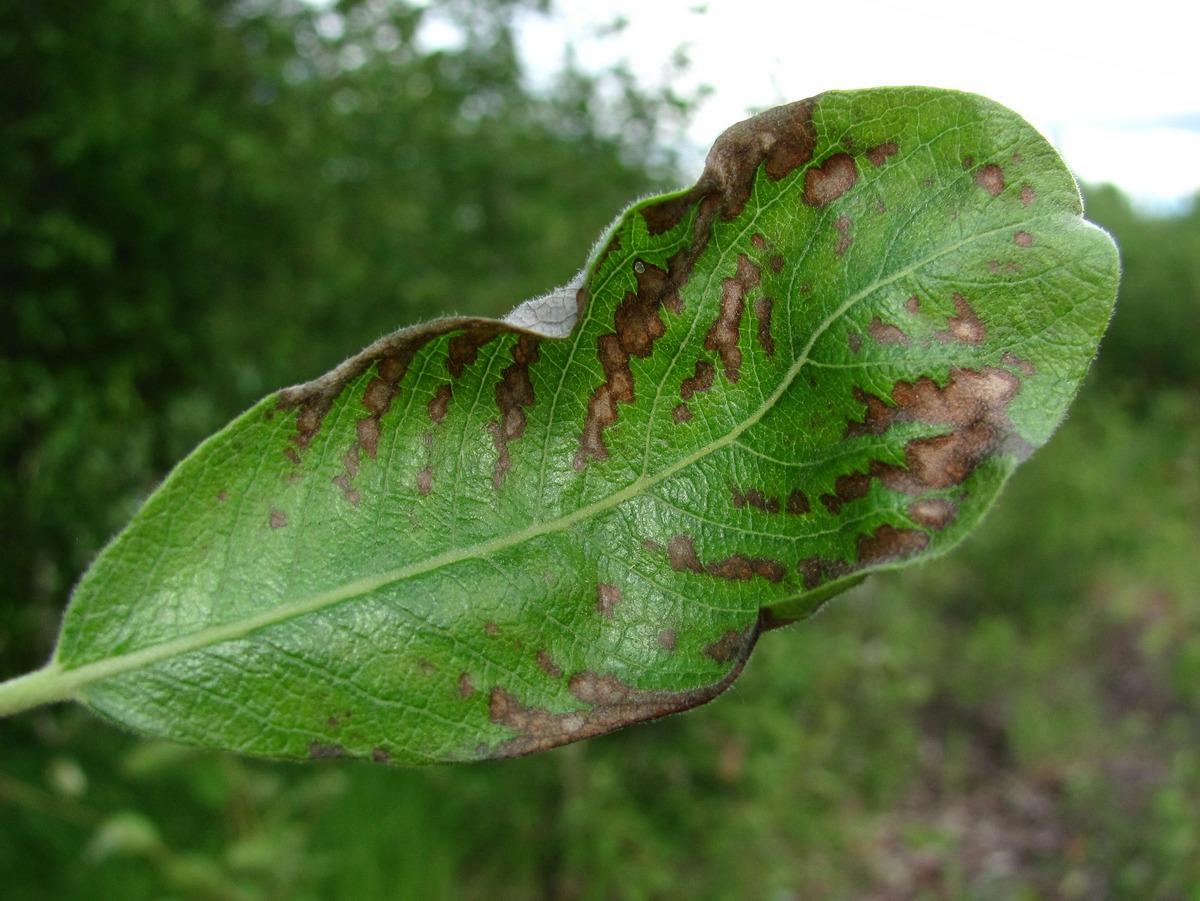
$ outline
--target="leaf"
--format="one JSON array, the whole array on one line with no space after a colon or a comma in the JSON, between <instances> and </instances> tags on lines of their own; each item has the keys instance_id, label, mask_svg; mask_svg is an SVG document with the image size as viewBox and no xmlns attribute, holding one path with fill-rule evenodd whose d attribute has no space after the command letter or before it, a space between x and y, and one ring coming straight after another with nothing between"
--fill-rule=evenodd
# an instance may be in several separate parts
<instances>
[{"instance_id":1,"label":"leaf","mask_svg":"<svg viewBox=\"0 0 1200 901\"><path fill-rule=\"evenodd\" d=\"M86 574L69 605L51 672L97 713L146 734L273 757L351 756L411 764L516 755L557 745L707 702L737 678L762 629L810 615L822 602L870 573L944 554L978 522L1017 463L1048 439L1078 387L1112 311L1119 265L1111 239L1082 220L1077 186L1050 146L1017 115L981 97L934 89L898 88L827 94L735 124L716 143L694 188L634 204L611 227L576 284L518 308L507 320L445 319L387 336L324 377L267 398L202 445L175 470Z\"/></svg>"}]
</instances>

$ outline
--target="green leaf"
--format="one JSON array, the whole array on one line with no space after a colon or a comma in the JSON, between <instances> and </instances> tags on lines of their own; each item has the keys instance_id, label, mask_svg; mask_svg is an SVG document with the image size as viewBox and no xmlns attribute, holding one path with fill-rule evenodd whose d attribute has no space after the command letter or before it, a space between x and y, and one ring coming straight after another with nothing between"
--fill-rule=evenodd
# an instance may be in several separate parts
<instances>
[{"instance_id":1,"label":"green leaf","mask_svg":"<svg viewBox=\"0 0 1200 901\"><path fill-rule=\"evenodd\" d=\"M762 629L810 615L823 601L869 574L944 554L978 522L1017 463L1048 439L1080 384L1113 308L1119 264L1110 238L1083 220L1076 184L1049 144L1014 113L978 96L930 89L900 88L825 94L736 124L717 141L694 188L634 204L611 227L576 284L521 306L504 321L446 319L389 335L322 378L266 398L183 461L87 573L73 596L52 665L30 678L142 733L269 757L353 756L408 763L511 756L554 746L707 702L737 678Z\"/></svg>"}]
</instances>

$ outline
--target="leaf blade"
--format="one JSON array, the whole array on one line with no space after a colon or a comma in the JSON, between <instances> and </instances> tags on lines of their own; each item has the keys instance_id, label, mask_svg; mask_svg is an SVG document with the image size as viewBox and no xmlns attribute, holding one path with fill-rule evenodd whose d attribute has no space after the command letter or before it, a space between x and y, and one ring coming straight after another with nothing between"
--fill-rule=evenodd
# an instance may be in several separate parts
<instances>
[{"instance_id":1,"label":"leaf blade","mask_svg":"<svg viewBox=\"0 0 1200 901\"><path fill-rule=\"evenodd\" d=\"M1048 438L1078 386L1111 310L1117 266L1110 239L1083 222L1076 185L1051 148L1014 114L980 98L923 88L827 94L738 124L719 140L696 187L634 205L613 225L577 286L577 319L568 330L570 290L522 307L505 322L446 320L385 338L323 378L265 400L202 446L175 471L78 586L55 659L65 671L103 665L107 676L81 692L93 709L144 732L271 756L363 756L409 763L525 753L705 702L736 678L764 624L801 617L864 574L945 553L978 521L1018 461ZM127 674L107 674L118 657L138 662Z\"/></svg>"}]
</instances>

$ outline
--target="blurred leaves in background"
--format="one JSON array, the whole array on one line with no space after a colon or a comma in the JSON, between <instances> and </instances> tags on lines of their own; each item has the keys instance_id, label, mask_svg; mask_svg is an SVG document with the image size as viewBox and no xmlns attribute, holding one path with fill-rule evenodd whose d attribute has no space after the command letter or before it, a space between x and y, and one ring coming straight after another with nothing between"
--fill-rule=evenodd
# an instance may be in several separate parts
<instances>
[{"instance_id":1,"label":"blurred leaves in background","mask_svg":"<svg viewBox=\"0 0 1200 901\"><path fill-rule=\"evenodd\" d=\"M1126 267L1117 314L1092 379L1060 434L1021 471L975 538L954 555L918 573L875 578L810 624L768 635L733 692L699 712L521 761L433 770L258 764L127 738L73 708L54 708L0 723L0 881L6 898L771 898L1200 898L1200 563L1200 208L1174 218L1143 217L1112 187L1087 191L1089 216L1115 233ZM591 75L567 67L546 92L527 87L515 48L514 24L546 5L532 0L450 0L429 4L97 0L89 4L13 1L0 8L0 677L42 664L72 580L166 470L204 436L271 389L320 373L379 335L418 319L450 312L496 314L569 278L608 219L630 199L676 180L661 140L687 118L691 99L639 91L621 71ZM439 49L421 38L431 20L454 38Z\"/></svg>"}]
</instances>

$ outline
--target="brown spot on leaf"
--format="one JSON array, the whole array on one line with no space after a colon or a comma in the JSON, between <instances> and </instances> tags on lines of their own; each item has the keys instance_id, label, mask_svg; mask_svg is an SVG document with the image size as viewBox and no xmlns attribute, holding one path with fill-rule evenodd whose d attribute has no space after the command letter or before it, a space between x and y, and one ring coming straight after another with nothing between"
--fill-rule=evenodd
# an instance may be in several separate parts
<instances>
[{"instance_id":1,"label":"brown spot on leaf","mask_svg":"<svg viewBox=\"0 0 1200 901\"><path fill-rule=\"evenodd\" d=\"M340 723L338 717L334 716L329 716L326 722L328 727L332 729L336 729Z\"/></svg>"},{"instance_id":2,"label":"brown spot on leaf","mask_svg":"<svg viewBox=\"0 0 1200 901\"><path fill-rule=\"evenodd\" d=\"M308 754L310 759L336 759L343 758L347 756L345 748L339 744L323 744L316 741L311 741L308 747Z\"/></svg>"},{"instance_id":3,"label":"brown spot on leaf","mask_svg":"<svg viewBox=\"0 0 1200 901\"><path fill-rule=\"evenodd\" d=\"M785 264L785 260L783 256L778 254L773 254L768 260L768 265L772 272L777 274L781 271Z\"/></svg>"},{"instance_id":4,"label":"brown spot on leaf","mask_svg":"<svg viewBox=\"0 0 1200 901\"><path fill-rule=\"evenodd\" d=\"M449 340L446 364L447 369L454 379L461 377L466 368L474 364L477 359L479 351L497 336L495 329L483 327L469 327Z\"/></svg>"},{"instance_id":5,"label":"brown spot on leaf","mask_svg":"<svg viewBox=\"0 0 1200 901\"><path fill-rule=\"evenodd\" d=\"M936 333L935 337L941 343L946 344L954 342L977 346L985 341L987 328L985 324L961 294L955 293L953 297L956 315L948 318L947 329Z\"/></svg>"},{"instance_id":6,"label":"brown spot on leaf","mask_svg":"<svg viewBox=\"0 0 1200 901\"><path fill-rule=\"evenodd\" d=\"M865 497L869 490L871 478L870 473L860 472L840 475L835 482L834 492L823 494L820 499L822 503L831 514L838 515L844 504Z\"/></svg>"},{"instance_id":7,"label":"brown spot on leaf","mask_svg":"<svg viewBox=\"0 0 1200 901\"><path fill-rule=\"evenodd\" d=\"M646 224L649 234L653 236L665 233L679 225L686 216L688 211L699 199L695 196L698 189L694 189L682 195L665 200L646 206L640 211Z\"/></svg>"},{"instance_id":8,"label":"brown spot on leaf","mask_svg":"<svg viewBox=\"0 0 1200 901\"><path fill-rule=\"evenodd\" d=\"M834 252L838 256L842 256L851 245L854 242L850 235L851 220L849 216L843 214L837 217L834 223L834 227L840 234L840 238Z\"/></svg>"},{"instance_id":9,"label":"brown spot on leaf","mask_svg":"<svg viewBox=\"0 0 1200 901\"><path fill-rule=\"evenodd\" d=\"M597 589L597 599L596 610L608 620L613 620L615 609L622 599L622 595L619 589L608 583L599 583Z\"/></svg>"},{"instance_id":10,"label":"brown spot on leaf","mask_svg":"<svg viewBox=\"0 0 1200 901\"><path fill-rule=\"evenodd\" d=\"M985 190L993 197L1000 196L1005 186L1003 170L998 165L989 164L978 170L975 175L975 181L977 185Z\"/></svg>"},{"instance_id":11,"label":"brown spot on leaf","mask_svg":"<svg viewBox=\"0 0 1200 901\"><path fill-rule=\"evenodd\" d=\"M818 556L812 556L799 562L798 567L804 587L808 590L812 590L827 582L843 577L852 571L851 567L843 561L837 560L831 560Z\"/></svg>"},{"instance_id":12,"label":"brown spot on leaf","mask_svg":"<svg viewBox=\"0 0 1200 901\"><path fill-rule=\"evenodd\" d=\"M693 541L686 536L678 535L671 539L668 545L668 558L671 568L677 571L689 571L699 573L704 573L704 567L696 553Z\"/></svg>"},{"instance_id":13,"label":"brown spot on leaf","mask_svg":"<svg viewBox=\"0 0 1200 901\"><path fill-rule=\"evenodd\" d=\"M809 499L805 493L798 489L793 489L788 496L785 507L786 512L791 515L805 515L811 512L811 505Z\"/></svg>"},{"instance_id":14,"label":"brown spot on leaf","mask_svg":"<svg viewBox=\"0 0 1200 901\"><path fill-rule=\"evenodd\" d=\"M677 424L681 424L689 421L693 418L693 414L689 406L685 403L681 403L672 408L671 412L673 420Z\"/></svg>"},{"instance_id":15,"label":"brown spot on leaf","mask_svg":"<svg viewBox=\"0 0 1200 901\"><path fill-rule=\"evenodd\" d=\"M476 690L472 679L469 673L463 672L460 676L458 682L458 693L463 698L468 698L474 695Z\"/></svg>"},{"instance_id":16,"label":"brown spot on leaf","mask_svg":"<svg viewBox=\"0 0 1200 901\"><path fill-rule=\"evenodd\" d=\"M427 407L430 420L435 424L440 424L446 418L453 391L451 383L444 383L437 388L433 397L429 402Z\"/></svg>"},{"instance_id":17,"label":"brown spot on leaf","mask_svg":"<svg viewBox=\"0 0 1200 901\"><path fill-rule=\"evenodd\" d=\"M907 511L911 519L920 526L935 531L943 529L953 521L957 513L957 506L945 498L924 498L908 504Z\"/></svg>"},{"instance_id":18,"label":"brown spot on leaf","mask_svg":"<svg viewBox=\"0 0 1200 901\"><path fill-rule=\"evenodd\" d=\"M488 620L485 624L485 632L489 635L496 635L499 631L497 624L493 621Z\"/></svg>"},{"instance_id":19,"label":"brown spot on leaf","mask_svg":"<svg viewBox=\"0 0 1200 901\"><path fill-rule=\"evenodd\" d=\"M754 309L757 320L757 338L760 346L767 356L773 356L775 352L775 343L771 333L771 325L773 309L773 299L764 297L755 300Z\"/></svg>"},{"instance_id":20,"label":"brown spot on leaf","mask_svg":"<svg viewBox=\"0 0 1200 901\"><path fill-rule=\"evenodd\" d=\"M426 660L422 660L417 664L422 673L429 675L437 673L439 669L433 664Z\"/></svg>"},{"instance_id":21,"label":"brown spot on leaf","mask_svg":"<svg viewBox=\"0 0 1200 901\"><path fill-rule=\"evenodd\" d=\"M857 180L857 171L853 157L846 153L837 153L830 157L820 166L809 169L806 175L803 199L805 203L820 208L828 205L854 186Z\"/></svg>"},{"instance_id":22,"label":"brown spot on leaf","mask_svg":"<svg viewBox=\"0 0 1200 901\"><path fill-rule=\"evenodd\" d=\"M848 334L848 343L851 353L856 354L860 352L862 345L862 336L851 330Z\"/></svg>"},{"instance_id":23,"label":"brown spot on leaf","mask_svg":"<svg viewBox=\"0 0 1200 901\"><path fill-rule=\"evenodd\" d=\"M963 159L962 163L962 167L964 171L968 171L974 164L974 160L972 156L968 156Z\"/></svg>"},{"instance_id":24,"label":"brown spot on leaf","mask_svg":"<svg viewBox=\"0 0 1200 901\"><path fill-rule=\"evenodd\" d=\"M894 155L898 152L898 145L894 142L888 142L869 148L866 152L867 159L876 167L881 167L885 163L887 159Z\"/></svg>"},{"instance_id":25,"label":"brown spot on leaf","mask_svg":"<svg viewBox=\"0 0 1200 901\"><path fill-rule=\"evenodd\" d=\"M379 420L374 417L366 417L357 421L356 426L357 445L372 458L377 457L378 445L381 433L381 426Z\"/></svg>"},{"instance_id":26,"label":"brown spot on leaf","mask_svg":"<svg viewBox=\"0 0 1200 901\"><path fill-rule=\"evenodd\" d=\"M749 489L744 492L736 487L732 487L732 499L734 507L740 509L748 505L763 512L771 514L776 514L780 512L781 507L779 499L775 497L767 497L760 489Z\"/></svg>"},{"instance_id":27,"label":"brown spot on leaf","mask_svg":"<svg viewBox=\"0 0 1200 901\"><path fill-rule=\"evenodd\" d=\"M1028 359L1021 358L1010 352L1006 351L1001 357L1001 361L1003 365L1016 368L1025 376L1031 376L1035 374L1036 370L1034 364Z\"/></svg>"},{"instance_id":28,"label":"brown spot on leaf","mask_svg":"<svg viewBox=\"0 0 1200 901\"><path fill-rule=\"evenodd\" d=\"M674 650L676 646L676 634L674 630L666 629L659 633L657 639L657 644L661 647L669 652Z\"/></svg>"},{"instance_id":29,"label":"brown spot on leaf","mask_svg":"<svg viewBox=\"0 0 1200 901\"><path fill-rule=\"evenodd\" d=\"M731 382L737 382L742 361L742 356L738 343L740 326L745 304L745 296L750 289L758 285L760 280L760 271L745 254L738 254L736 275L723 280L719 315L707 334L704 345L707 350L719 353L723 364L725 377Z\"/></svg>"},{"instance_id":30,"label":"brown spot on leaf","mask_svg":"<svg viewBox=\"0 0 1200 901\"><path fill-rule=\"evenodd\" d=\"M931 490L942 490L962 484L983 460L1003 451L1024 457L1033 449L1016 434L1005 410L1019 388L1019 379L1007 370L990 367L979 370L955 368L944 388L926 376L914 382L898 382L893 389L891 406L875 396L856 391L857 398L868 406L864 421L849 423L846 438L882 434L894 423L916 422L951 427L947 434L909 440L905 447L905 465L899 466L873 461L867 474L854 474L858 478L879 478L891 490L917 497Z\"/></svg>"},{"instance_id":31,"label":"brown spot on leaf","mask_svg":"<svg viewBox=\"0 0 1200 901\"><path fill-rule=\"evenodd\" d=\"M548 675L554 678L560 678L563 674L563 669L554 663L546 649L538 650L536 657L537 665Z\"/></svg>"},{"instance_id":32,"label":"brown spot on leaf","mask_svg":"<svg viewBox=\"0 0 1200 901\"><path fill-rule=\"evenodd\" d=\"M503 372L494 392L496 403L500 413L500 419L489 423L488 428L498 455L493 474L493 486L498 489L511 466L509 443L522 437L525 431L527 420L524 409L534 403L534 389L529 374L529 366L538 360L540 340L535 335L523 334L512 347L512 362Z\"/></svg>"},{"instance_id":33,"label":"brown spot on leaf","mask_svg":"<svg viewBox=\"0 0 1200 901\"><path fill-rule=\"evenodd\" d=\"M902 345L910 345L911 341L905 333L897 326L890 324L884 324L880 316L875 316L868 327L868 332L873 340L878 344L883 345L895 344Z\"/></svg>"},{"instance_id":34,"label":"brown spot on leaf","mask_svg":"<svg viewBox=\"0 0 1200 901\"><path fill-rule=\"evenodd\" d=\"M1015 233L1014 242L1019 246L1025 248L1032 246L1033 242L1033 238L1032 234L1026 231L1019 231Z\"/></svg>"},{"instance_id":35,"label":"brown spot on leaf","mask_svg":"<svg viewBox=\"0 0 1200 901\"><path fill-rule=\"evenodd\" d=\"M678 535L672 538L668 546L668 559L671 566L676 571L706 574L729 581L748 581L756 575L772 582L780 582L787 572L780 562L766 558L750 558L740 554L735 554L721 561L708 564L702 563L698 557L692 539L682 535Z\"/></svg>"},{"instance_id":36,"label":"brown spot on leaf","mask_svg":"<svg viewBox=\"0 0 1200 901\"><path fill-rule=\"evenodd\" d=\"M216 498L220 503L224 503L228 498L228 494L225 490L221 490L217 493Z\"/></svg>"},{"instance_id":37,"label":"brown spot on leaf","mask_svg":"<svg viewBox=\"0 0 1200 901\"><path fill-rule=\"evenodd\" d=\"M889 524L885 524L878 527L873 533L860 535L857 544L859 566L865 566L890 561L904 559L922 551L928 546L930 540L927 533L920 530L904 528L897 528Z\"/></svg>"},{"instance_id":38,"label":"brown spot on leaf","mask_svg":"<svg viewBox=\"0 0 1200 901\"><path fill-rule=\"evenodd\" d=\"M725 664L737 657L746 641L745 633L731 629L725 632L718 638L704 647L703 653L717 664Z\"/></svg>"},{"instance_id":39,"label":"brown spot on leaf","mask_svg":"<svg viewBox=\"0 0 1200 901\"><path fill-rule=\"evenodd\" d=\"M626 293L614 316L614 332L601 335L597 340L597 351L605 376L605 382L595 389L589 399L587 413L573 465L576 471L582 471L589 459L603 460L609 456L602 433L618 420L617 403L632 404L635 398L633 376L630 366L631 357L646 358L651 355L654 343L666 332L659 309L665 305L670 309L682 310L678 292L687 274L674 275L655 266L643 264L637 275L637 291ZM674 269L678 254L671 264Z\"/></svg>"},{"instance_id":40,"label":"brown spot on leaf","mask_svg":"<svg viewBox=\"0 0 1200 901\"><path fill-rule=\"evenodd\" d=\"M918 314L920 311L920 297L913 295L906 299L904 306L906 311L911 314Z\"/></svg>"},{"instance_id":41,"label":"brown spot on leaf","mask_svg":"<svg viewBox=\"0 0 1200 901\"><path fill-rule=\"evenodd\" d=\"M609 732L630 724L653 719L699 706L720 694L738 677L758 637L759 627L756 620L741 636L740 646L731 649L731 655L726 662L733 664L725 676L713 684L681 692L639 689L622 681L614 674L585 671L573 675L568 682L568 690L586 708L565 713L551 713L543 708L528 706L501 685L493 688L488 702L491 722L511 728L516 734L492 750L492 757L511 757L535 752Z\"/></svg>"},{"instance_id":42,"label":"brown spot on leaf","mask_svg":"<svg viewBox=\"0 0 1200 901\"><path fill-rule=\"evenodd\" d=\"M272 508L269 513L268 521L270 528L274 529L285 528L288 524L287 516L282 512L276 509Z\"/></svg>"},{"instance_id":43,"label":"brown spot on leaf","mask_svg":"<svg viewBox=\"0 0 1200 901\"><path fill-rule=\"evenodd\" d=\"M380 763L390 763L391 759L390 753L383 747L376 746L372 750L371 754L373 762Z\"/></svg>"},{"instance_id":44,"label":"brown spot on leaf","mask_svg":"<svg viewBox=\"0 0 1200 901\"><path fill-rule=\"evenodd\" d=\"M419 495L423 497L428 496L432 490L433 471L431 467L427 466L419 471L416 476L416 487Z\"/></svg>"},{"instance_id":45,"label":"brown spot on leaf","mask_svg":"<svg viewBox=\"0 0 1200 901\"><path fill-rule=\"evenodd\" d=\"M1036 193L1034 189L1031 185L1025 184L1020 188L1020 199L1023 205L1027 206L1036 200Z\"/></svg>"},{"instance_id":46,"label":"brown spot on leaf","mask_svg":"<svg viewBox=\"0 0 1200 901\"><path fill-rule=\"evenodd\" d=\"M697 361L693 375L683 380L680 391L682 398L690 399L694 394L710 390L714 382L715 368L713 364L707 361Z\"/></svg>"}]
</instances>

